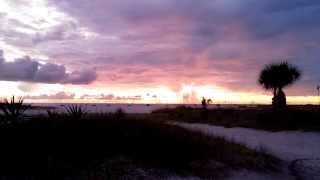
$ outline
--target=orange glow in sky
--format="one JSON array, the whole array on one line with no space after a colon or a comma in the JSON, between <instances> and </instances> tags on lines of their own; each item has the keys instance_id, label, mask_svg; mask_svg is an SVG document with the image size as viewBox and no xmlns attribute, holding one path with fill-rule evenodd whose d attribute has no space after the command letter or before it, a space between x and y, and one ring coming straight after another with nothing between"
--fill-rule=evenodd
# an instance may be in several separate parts
<instances>
[{"instance_id":1,"label":"orange glow in sky","mask_svg":"<svg viewBox=\"0 0 320 180\"><path fill-rule=\"evenodd\" d=\"M65 87L58 85L39 86L39 91L32 95L18 91L14 93L19 96L25 96L27 102L34 102L45 103L49 102L54 103L63 103L67 102L84 103L147 103L154 104L158 103L165 104L200 104L202 97L203 97L212 99L214 104L270 104L272 96L270 92L264 92L259 94L253 93L239 93L233 92L214 86L199 86L182 84L180 91L175 91L165 86L160 86L156 88L147 88L113 89L114 88L107 89L103 89L89 88L89 89L78 87ZM320 100L318 96L287 96L288 104L319 104ZM34 98L39 96L42 92L49 92L47 97ZM8 97L13 94L1 94L2 97Z\"/></svg>"}]
</instances>

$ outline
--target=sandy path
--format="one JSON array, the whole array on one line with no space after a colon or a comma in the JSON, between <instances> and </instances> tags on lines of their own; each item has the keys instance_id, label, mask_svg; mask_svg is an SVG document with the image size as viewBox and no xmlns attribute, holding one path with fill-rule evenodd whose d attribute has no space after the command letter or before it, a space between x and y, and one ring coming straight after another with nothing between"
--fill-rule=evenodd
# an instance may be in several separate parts
<instances>
[{"instance_id":1,"label":"sandy path","mask_svg":"<svg viewBox=\"0 0 320 180\"><path fill-rule=\"evenodd\" d=\"M192 130L200 131L206 134L211 135L222 136L240 143L245 144L251 148L257 148L262 146L271 152L275 155L284 160L293 161L291 160L306 158L320 158L320 133L310 132L291 131L287 132L270 132L245 128L226 128L222 127L202 124L176 123L180 126Z\"/></svg>"},{"instance_id":2,"label":"sandy path","mask_svg":"<svg viewBox=\"0 0 320 180\"><path fill-rule=\"evenodd\" d=\"M226 128L218 126L214 126L205 124L200 124L180 123L174 123L179 126L190 130L202 132L208 135L217 136L222 136L232 140L239 143L244 144L251 148L256 148L263 147L276 156L289 163L294 162L294 161L298 159L320 159L320 133L312 132L289 131L283 132L270 132L259 130L244 128ZM296 179L289 175L268 175L258 174L254 172L243 171L245 172L236 173L231 179L275 179ZM315 163L319 163L319 161L315 161ZM311 180L311 177L307 178ZM319 164L314 165L319 166Z\"/></svg>"}]
</instances>

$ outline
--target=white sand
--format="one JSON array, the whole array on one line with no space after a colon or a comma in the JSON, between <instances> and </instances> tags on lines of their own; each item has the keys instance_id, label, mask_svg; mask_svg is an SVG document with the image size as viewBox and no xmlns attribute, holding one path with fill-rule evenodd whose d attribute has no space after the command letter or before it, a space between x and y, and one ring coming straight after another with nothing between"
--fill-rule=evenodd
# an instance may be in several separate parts
<instances>
[{"instance_id":1,"label":"white sand","mask_svg":"<svg viewBox=\"0 0 320 180\"><path fill-rule=\"evenodd\" d=\"M268 150L275 155L284 160L291 161L297 159L308 158L320 158L320 133L312 132L289 131L281 132L270 132L245 128L226 128L222 127L202 124L176 123L180 126L191 130L200 131L204 133L209 135L222 136L235 141L239 143L245 144L251 148L258 148L262 146Z\"/></svg>"},{"instance_id":2,"label":"white sand","mask_svg":"<svg viewBox=\"0 0 320 180\"><path fill-rule=\"evenodd\" d=\"M258 148L263 147L276 156L285 161L287 165L297 159L320 159L320 133L312 132L289 131L281 132L270 132L259 130L244 128L227 128L221 127L204 124L174 123L177 125L184 128L195 131L199 131L204 133L208 135L217 136L221 136L239 143L244 144L251 148ZM263 174L251 171L244 170L236 172L228 179L233 180L239 179L240 180L250 179L265 180L273 179L278 180L287 180L296 179L289 172L287 167L284 167L285 172L281 174ZM317 179L318 175L304 174L306 175L304 179ZM320 161L314 161L317 163ZM316 166L319 167L318 163Z\"/></svg>"}]
</instances>

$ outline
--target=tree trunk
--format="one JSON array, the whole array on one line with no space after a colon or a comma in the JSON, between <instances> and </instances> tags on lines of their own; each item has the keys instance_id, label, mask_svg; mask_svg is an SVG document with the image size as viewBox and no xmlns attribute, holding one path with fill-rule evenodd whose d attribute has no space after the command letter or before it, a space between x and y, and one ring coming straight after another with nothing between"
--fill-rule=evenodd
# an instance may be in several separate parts
<instances>
[{"instance_id":1,"label":"tree trunk","mask_svg":"<svg viewBox=\"0 0 320 180\"><path fill-rule=\"evenodd\" d=\"M277 109L277 103L278 105L277 100L277 88L275 88L273 89L273 93L272 104L274 109Z\"/></svg>"},{"instance_id":2,"label":"tree trunk","mask_svg":"<svg viewBox=\"0 0 320 180\"><path fill-rule=\"evenodd\" d=\"M278 100L278 105L280 109L285 109L287 105L286 102L286 96L283 90L281 89L283 88L279 88L277 96Z\"/></svg>"}]
</instances>

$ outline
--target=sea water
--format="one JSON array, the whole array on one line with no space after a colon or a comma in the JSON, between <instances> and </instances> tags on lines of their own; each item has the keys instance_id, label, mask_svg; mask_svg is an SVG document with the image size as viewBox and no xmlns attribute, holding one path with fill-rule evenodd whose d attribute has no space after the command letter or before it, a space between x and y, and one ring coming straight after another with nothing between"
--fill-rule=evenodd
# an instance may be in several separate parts
<instances>
[{"instance_id":1,"label":"sea water","mask_svg":"<svg viewBox=\"0 0 320 180\"><path fill-rule=\"evenodd\" d=\"M105 104L101 103L97 104L89 103L91 104L60 104L52 103L48 104L42 103L33 103L35 104L31 104L33 108L30 109L25 113L30 114L47 114L48 110L60 113L62 112L66 112L66 107L73 105L77 105L80 106L89 113L106 113L115 112L120 109L124 111L126 113L151 113L151 112L159 109L168 108L175 108L179 106L183 106L195 108L201 108L201 104ZM209 109L226 108L235 108L237 109L243 107L239 105L217 105L213 104L208 106Z\"/></svg>"}]
</instances>

